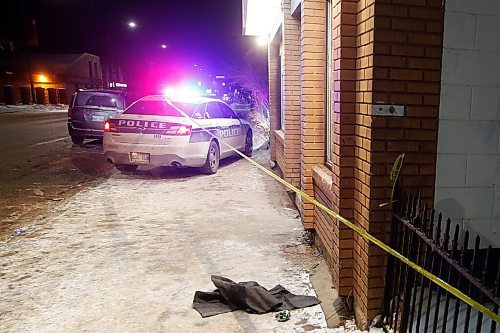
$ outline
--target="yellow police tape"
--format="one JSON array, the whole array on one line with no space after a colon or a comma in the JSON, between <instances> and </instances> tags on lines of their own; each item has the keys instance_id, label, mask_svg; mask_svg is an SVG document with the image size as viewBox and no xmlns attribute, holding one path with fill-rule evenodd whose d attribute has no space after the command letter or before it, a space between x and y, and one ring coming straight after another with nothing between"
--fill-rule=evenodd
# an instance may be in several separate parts
<instances>
[{"instance_id":1,"label":"yellow police tape","mask_svg":"<svg viewBox=\"0 0 500 333\"><path fill-rule=\"evenodd\" d=\"M498 315L483 305L477 302L457 289L417 264L413 262L404 256L364 230L330 209L306 193L284 180L252 159L231 146L224 143L229 148L268 175L283 185L341 222L353 230L366 239L372 242L384 250L412 268L422 275L479 311L485 314L497 322L500 322L500 315Z\"/></svg>"},{"instance_id":2,"label":"yellow police tape","mask_svg":"<svg viewBox=\"0 0 500 333\"><path fill-rule=\"evenodd\" d=\"M493 320L500 323L500 315L498 315L483 305L477 302L457 289L417 264L413 262L400 253L376 238L360 227L354 224L337 213L333 211L306 193L289 183L238 150L225 142L191 118L191 121L211 136L229 148L237 154L280 183L317 207L321 209L331 216L356 232L364 238L372 242L376 245L412 268L439 286L446 290L472 307L488 316ZM398 176L404 159L404 155L400 155L396 161L395 166L392 173L397 172ZM390 177L398 177L395 174ZM179 111L184 114L180 109Z\"/></svg>"}]
</instances>

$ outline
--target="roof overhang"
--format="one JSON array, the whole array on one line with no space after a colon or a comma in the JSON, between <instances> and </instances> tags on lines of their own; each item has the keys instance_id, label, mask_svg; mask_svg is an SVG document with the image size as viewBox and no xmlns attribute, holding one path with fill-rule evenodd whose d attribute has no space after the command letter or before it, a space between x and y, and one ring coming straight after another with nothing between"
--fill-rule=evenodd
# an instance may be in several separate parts
<instances>
[{"instance_id":1,"label":"roof overhang","mask_svg":"<svg viewBox=\"0 0 500 333\"><path fill-rule=\"evenodd\" d=\"M269 36L276 26L279 25L281 13L281 0L242 0L242 9L243 35L252 36Z\"/></svg>"}]
</instances>

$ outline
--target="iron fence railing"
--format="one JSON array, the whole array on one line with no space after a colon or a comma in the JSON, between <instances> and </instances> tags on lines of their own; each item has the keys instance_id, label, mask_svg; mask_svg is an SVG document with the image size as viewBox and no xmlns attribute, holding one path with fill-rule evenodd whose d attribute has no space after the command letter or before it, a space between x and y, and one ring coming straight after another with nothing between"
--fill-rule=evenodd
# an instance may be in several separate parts
<instances>
[{"instance_id":1,"label":"iron fence railing","mask_svg":"<svg viewBox=\"0 0 500 333\"><path fill-rule=\"evenodd\" d=\"M451 219L443 220L443 216L421 202L420 197L401 194L395 202L393 213L390 246L400 253L498 314L500 303L500 249L491 247L481 248L481 237L477 235L471 248L469 231L463 230L459 224L452 224ZM414 270L391 256L388 261L383 313L387 327L395 332L495 332L497 323L419 274Z\"/></svg>"}]
</instances>

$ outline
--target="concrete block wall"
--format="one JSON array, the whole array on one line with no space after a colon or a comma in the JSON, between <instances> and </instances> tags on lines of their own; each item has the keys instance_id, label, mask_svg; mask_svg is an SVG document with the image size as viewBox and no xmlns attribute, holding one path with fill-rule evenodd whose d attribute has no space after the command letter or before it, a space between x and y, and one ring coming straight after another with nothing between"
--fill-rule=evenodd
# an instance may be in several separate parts
<instances>
[{"instance_id":1,"label":"concrete block wall","mask_svg":"<svg viewBox=\"0 0 500 333\"><path fill-rule=\"evenodd\" d=\"M480 234L483 248L489 245L500 246L500 45L498 38L500 27L500 2L496 0L479 0L475 1L455 0L446 0L441 95L439 119L438 152L436 176L435 207L447 217L473 233L473 237Z\"/></svg>"}]
</instances>

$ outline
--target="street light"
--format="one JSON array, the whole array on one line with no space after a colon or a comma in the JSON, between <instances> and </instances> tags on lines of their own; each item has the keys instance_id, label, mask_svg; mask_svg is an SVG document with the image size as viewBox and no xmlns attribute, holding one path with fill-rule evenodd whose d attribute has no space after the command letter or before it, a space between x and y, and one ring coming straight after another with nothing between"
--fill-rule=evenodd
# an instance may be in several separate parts
<instances>
[{"instance_id":1,"label":"street light","mask_svg":"<svg viewBox=\"0 0 500 333\"><path fill-rule=\"evenodd\" d=\"M261 35L263 36L258 36L257 41L258 45L260 46L264 46L268 44L268 36L266 35Z\"/></svg>"},{"instance_id":2,"label":"street light","mask_svg":"<svg viewBox=\"0 0 500 333\"><path fill-rule=\"evenodd\" d=\"M162 49L166 49L167 47L167 45L166 44L162 44L161 47Z\"/></svg>"},{"instance_id":3,"label":"street light","mask_svg":"<svg viewBox=\"0 0 500 333\"><path fill-rule=\"evenodd\" d=\"M137 27L137 24L133 21L129 21L128 24L129 27L133 29Z\"/></svg>"},{"instance_id":4,"label":"street light","mask_svg":"<svg viewBox=\"0 0 500 333\"><path fill-rule=\"evenodd\" d=\"M38 77L38 82L43 83L47 83L48 81L47 75L46 77L44 74L39 74Z\"/></svg>"}]
</instances>

